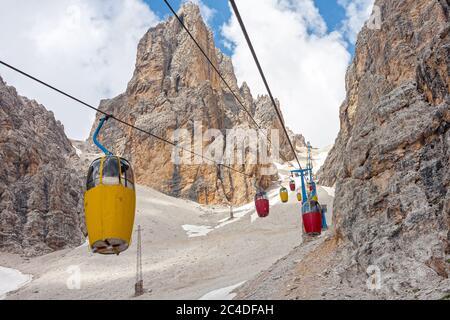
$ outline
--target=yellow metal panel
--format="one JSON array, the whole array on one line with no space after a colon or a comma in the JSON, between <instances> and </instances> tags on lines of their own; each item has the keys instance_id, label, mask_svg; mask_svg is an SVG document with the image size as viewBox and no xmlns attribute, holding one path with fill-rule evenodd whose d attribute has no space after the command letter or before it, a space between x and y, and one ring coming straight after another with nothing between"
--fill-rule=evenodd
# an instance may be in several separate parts
<instances>
[{"instance_id":1,"label":"yellow metal panel","mask_svg":"<svg viewBox=\"0 0 450 320\"><path fill-rule=\"evenodd\" d=\"M100 178L99 183L102 184L103 182L103 168L104 162L106 158L107 157L102 157L100 161L101 161L100 164Z\"/></svg>"},{"instance_id":2,"label":"yellow metal panel","mask_svg":"<svg viewBox=\"0 0 450 320\"><path fill-rule=\"evenodd\" d=\"M119 185L115 186L110 186L100 185L86 192L84 201L86 222L89 238L91 248L96 241L114 238L123 240L130 244L134 224L136 201L136 196L135 191Z\"/></svg>"}]
</instances>

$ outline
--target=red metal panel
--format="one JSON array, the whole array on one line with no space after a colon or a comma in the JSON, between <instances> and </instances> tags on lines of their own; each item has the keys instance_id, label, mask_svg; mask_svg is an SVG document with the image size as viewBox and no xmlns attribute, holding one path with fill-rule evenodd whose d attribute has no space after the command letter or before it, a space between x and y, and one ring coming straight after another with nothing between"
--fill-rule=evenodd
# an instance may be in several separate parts
<instances>
[{"instance_id":1,"label":"red metal panel","mask_svg":"<svg viewBox=\"0 0 450 320\"><path fill-rule=\"evenodd\" d=\"M302 215L303 222L305 230L307 234L321 234L322 228L322 216L320 212L309 212Z\"/></svg>"}]
</instances>

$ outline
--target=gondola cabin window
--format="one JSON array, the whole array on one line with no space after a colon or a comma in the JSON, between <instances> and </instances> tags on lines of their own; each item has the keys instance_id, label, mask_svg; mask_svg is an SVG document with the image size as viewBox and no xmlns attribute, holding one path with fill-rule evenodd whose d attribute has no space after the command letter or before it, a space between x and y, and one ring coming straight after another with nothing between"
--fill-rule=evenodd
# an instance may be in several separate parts
<instances>
[{"instance_id":1,"label":"gondola cabin window","mask_svg":"<svg viewBox=\"0 0 450 320\"><path fill-rule=\"evenodd\" d=\"M102 184L105 185L118 185L120 184L119 175L119 163L117 158L115 157L107 157L104 161L103 167L102 178Z\"/></svg>"},{"instance_id":2,"label":"gondola cabin window","mask_svg":"<svg viewBox=\"0 0 450 320\"><path fill-rule=\"evenodd\" d=\"M100 169L101 159L96 159L92 164L89 169L88 173L86 189L89 190L95 187L100 184Z\"/></svg>"},{"instance_id":3,"label":"gondola cabin window","mask_svg":"<svg viewBox=\"0 0 450 320\"><path fill-rule=\"evenodd\" d=\"M134 190L134 175L130 164L125 159L121 159L120 161L121 175L121 184L126 187L130 189Z\"/></svg>"}]
</instances>

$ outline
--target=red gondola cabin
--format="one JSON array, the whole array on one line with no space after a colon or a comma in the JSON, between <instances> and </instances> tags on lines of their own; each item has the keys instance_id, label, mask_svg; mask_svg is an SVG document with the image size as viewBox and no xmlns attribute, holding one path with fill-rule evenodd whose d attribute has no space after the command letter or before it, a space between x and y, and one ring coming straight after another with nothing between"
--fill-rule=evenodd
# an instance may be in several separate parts
<instances>
[{"instance_id":1,"label":"red gondola cabin","mask_svg":"<svg viewBox=\"0 0 450 320\"><path fill-rule=\"evenodd\" d=\"M269 214L269 201L266 193L264 192L260 192L255 195L255 205L258 216L262 218L267 217Z\"/></svg>"},{"instance_id":2,"label":"red gondola cabin","mask_svg":"<svg viewBox=\"0 0 450 320\"><path fill-rule=\"evenodd\" d=\"M290 185L290 189L291 191L295 191L296 187L295 182L294 180L290 180L289 187Z\"/></svg>"},{"instance_id":3,"label":"red gondola cabin","mask_svg":"<svg viewBox=\"0 0 450 320\"><path fill-rule=\"evenodd\" d=\"M305 232L309 235L320 235L322 230L322 214L319 206L317 202L313 201L308 201L303 205L302 210L302 218Z\"/></svg>"}]
</instances>

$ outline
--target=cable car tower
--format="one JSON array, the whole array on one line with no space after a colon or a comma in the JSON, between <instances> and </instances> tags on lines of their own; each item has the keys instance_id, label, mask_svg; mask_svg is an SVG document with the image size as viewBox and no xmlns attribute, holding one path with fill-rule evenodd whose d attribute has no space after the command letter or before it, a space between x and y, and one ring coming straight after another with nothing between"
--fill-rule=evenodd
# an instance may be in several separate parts
<instances>
[{"instance_id":1,"label":"cable car tower","mask_svg":"<svg viewBox=\"0 0 450 320\"><path fill-rule=\"evenodd\" d=\"M137 238L137 256L136 273L135 294L135 298L144 294L143 281L142 260L142 245L141 232L142 230L140 224L138 227L137 233L138 231Z\"/></svg>"},{"instance_id":2,"label":"cable car tower","mask_svg":"<svg viewBox=\"0 0 450 320\"><path fill-rule=\"evenodd\" d=\"M298 198L302 203L302 217L304 229L307 235L320 235L322 230L326 228L326 222L322 217L324 213L318 201L316 185L314 181L312 155L312 148L309 141L307 144L307 160L306 169L292 170L290 174L299 174L301 181L301 196L298 194Z\"/></svg>"},{"instance_id":3,"label":"cable car tower","mask_svg":"<svg viewBox=\"0 0 450 320\"><path fill-rule=\"evenodd\" d=\"M310 169L310 181L312 181L312 172L313 168L312 155L312 147L310 142L308 142L307 145L307 169Z\"/></svg>"}]
</instances>

